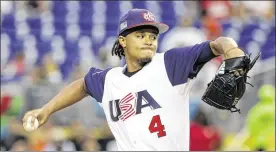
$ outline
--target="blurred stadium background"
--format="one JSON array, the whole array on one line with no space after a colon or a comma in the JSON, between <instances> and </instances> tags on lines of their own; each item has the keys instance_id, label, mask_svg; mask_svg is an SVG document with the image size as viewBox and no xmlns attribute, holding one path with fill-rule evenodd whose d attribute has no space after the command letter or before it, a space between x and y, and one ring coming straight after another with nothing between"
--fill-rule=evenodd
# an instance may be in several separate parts
<instances>
[{"instance_id":1,"label":"blurred stadium background","mask_svg":"<svg viewBox=\"0 0 276 152\"><path fill-rule=\"evenodd\" d=\"M106 123L104 114L93 98L87 98L71 107L54 114L46 125L34 132L30 133L24 131L21 122L22 117L26 111L40 107L51 99L61 88L78 78L84 76L90 67L107 68L113 66L120 66L125 62L111 56L111 48L116 38L119 17L131 8L146 8L153 12L160 21L170 25L170 30L159 37L159 52L181 45L190 45L207 40L212 40L219 36L229 36L236 40L242 49L253 56L262 51L261 58L249 74L252 78L248 80L256 87L248 87L244 96L237 106L241 109L241 114L218 110L203 103L200 98L208 83L212 78L222 60L221 58L217 58L206 64L200 73L191 94L190 108L191 122L191 150L275 150L275 5L275 1L160 1L65 1L31 1L1 1L1 150L23 151L28 149L40 151L69 150L116 150L116 145L113 137Z\"/></svg>"}]
</instances>

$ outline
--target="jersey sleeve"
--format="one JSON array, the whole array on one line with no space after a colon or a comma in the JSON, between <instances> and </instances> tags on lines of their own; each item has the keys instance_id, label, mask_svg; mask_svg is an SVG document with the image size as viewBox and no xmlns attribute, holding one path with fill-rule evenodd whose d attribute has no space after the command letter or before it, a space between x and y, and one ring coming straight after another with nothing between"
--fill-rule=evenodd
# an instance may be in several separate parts
<instances>
[{"instance_id":1,"label":"jersey sleeve","mask_svg":"<svg viewBox=\"0 0 276 152\"><path fill-rule=\"evenodd\" d=\"M170 81L173 86L186 83L189 77L191 79L197 76L198 73L205 63L215 57L210 47L210 41L207 41L202 43L190 46L174 48L165 52L164 57L165 66L168 77Z\"/></svg>"},{"instance_id":2,"label":"jersey sleeve","mask_svg":"<svg viewBox=\"0 0 276 152\"><path fill-rule=\"evenodd\" d=\"M97 100L97 102L102 102L102 98L104 90L104 86L107 72L111 69L109 69L103 70L95 68L92 67L89 71L85 76L84 78L86 87L86 90L88 94Z\"/></svg>"}]
</instances>

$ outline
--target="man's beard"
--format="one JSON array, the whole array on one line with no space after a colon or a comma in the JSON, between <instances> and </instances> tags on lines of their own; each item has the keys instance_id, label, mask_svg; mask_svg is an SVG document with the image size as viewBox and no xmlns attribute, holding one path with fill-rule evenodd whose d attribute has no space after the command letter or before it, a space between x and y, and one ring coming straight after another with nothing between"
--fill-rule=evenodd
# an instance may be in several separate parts
<instances>
[{"instance_id":1,"label":"man's beard","mask_svg":"<svg viewBox=\"0 0 276 152\"><path fill-rule=\"evenodd\" d=\"M138 59L138 64L142 67L146 65L148 63L152 61L152 58L148 57L146 57L144 58Z\"/></svg>"}]
</instances>

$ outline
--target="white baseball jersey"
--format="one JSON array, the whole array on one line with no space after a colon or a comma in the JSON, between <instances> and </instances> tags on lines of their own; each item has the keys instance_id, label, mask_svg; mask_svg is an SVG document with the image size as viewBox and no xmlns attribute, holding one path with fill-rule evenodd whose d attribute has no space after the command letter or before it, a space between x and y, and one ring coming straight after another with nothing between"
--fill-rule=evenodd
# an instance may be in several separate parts
<instances>
[{"instance_id":1,"label":"white baseball jersey","mask_svg":"<svg viewBox=\"0 0 276 152\"><path fill-rule=\"evenodd\" d=\"M159 150L168 150L172 151L176 150L189 151L190 124L189 115L189 94L194 78L199 71L195 63L201 52L205 50L210 50L209 41L203 43L187 47L175 48L163 53L157 53L153 58L151 62L146 65L139 71L130 77L124 74L126 67L117 67L105 70L91 68L85 77L85 81L88 94L97 99L105 112L108 123L117 143L118 150L138 150L148 150L152 151Z\"/></svg>"}]
</instances>

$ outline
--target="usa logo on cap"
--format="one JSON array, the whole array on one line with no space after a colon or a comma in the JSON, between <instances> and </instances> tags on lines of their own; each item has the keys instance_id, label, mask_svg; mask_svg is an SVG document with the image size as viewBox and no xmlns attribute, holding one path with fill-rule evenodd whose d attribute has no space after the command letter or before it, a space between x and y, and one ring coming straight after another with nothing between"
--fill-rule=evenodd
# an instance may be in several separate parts
<instances>
[{"instance_id":1,"label":"usa logo on cap","mask_svg":"<svg viewBox=\"0 0 276 152\"><path fill-rule=\"evenodd\" d=\"M122 30L126 28L127 26L127 21L126 21L120 24L120 30Z\"/></svg>"},{"instance_id":2,"label":"usa logo on cap","mask_svg":"<svg viewBox=\"0 0 276 152\"><path fill-rule=\"evenodd\" d=\"M155 18L154 14L148 11L148 12L143 13L143 16L145 20L150 21L154 21L155 19Z\"/></svg>"}]
</instances>

